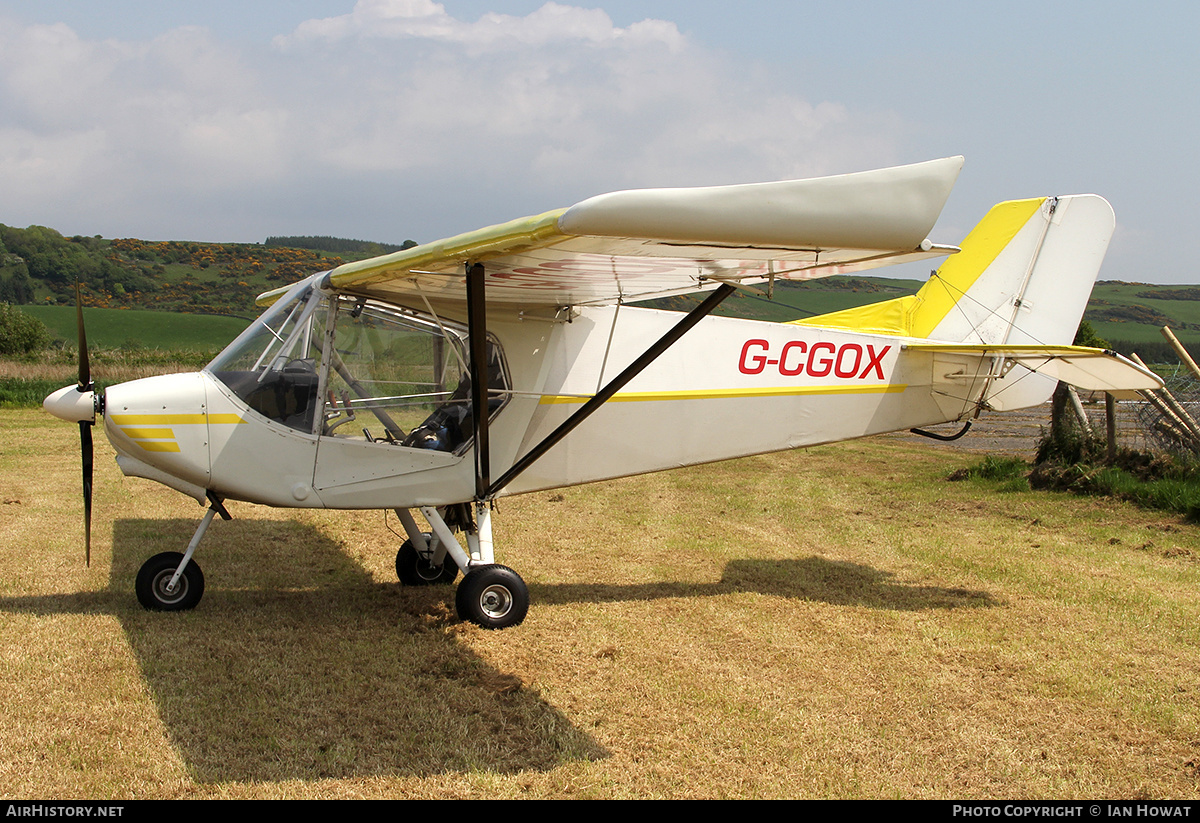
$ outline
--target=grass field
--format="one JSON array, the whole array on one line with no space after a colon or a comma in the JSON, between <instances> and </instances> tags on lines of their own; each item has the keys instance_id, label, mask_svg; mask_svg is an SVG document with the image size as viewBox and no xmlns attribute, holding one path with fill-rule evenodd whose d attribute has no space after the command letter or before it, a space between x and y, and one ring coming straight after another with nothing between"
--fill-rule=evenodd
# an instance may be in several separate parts
<instances>
[{"instance_id":1,"label":"grass field","mask_svg":"<svg viewBox=\"0 0 1200 823\"><path fill-rule=\"evenodd\" d=\"M0 706L0 794L11 798L402 797L622 798L747 797L1200 798L1200 532L1176 519L1105 500L1032 492L995 493L987 483L944 481L947 474L979 457L868 440L503 500L494 519L499 558L526 576L535 602L523 626L493 634L455 620L452 589L401 589L392 569L397 540L380 513L294 512L233 503L233 522L216 522L198 553L208 592L194 613L152 614L139 609L131 587L137 568L152 553L183 548L203 510L161 485L119 476L106 441L98 439L93 564L83 567L77 430L35 411L0 411Z\"/></svg>"},{"instance_id":2,"label":"grass field","mask_svg":"<svg viewBox=\"0 0 1200 823\"><path fill-rule=\"evenodd\" d=\"M250 318L245 318L157 311L96 308L85 308L84 315L89 345L101 348L134 348L187 349L219 351L239 334L250 323ZM77 310L71 306L31 306L20 306L21 310L45 323L54 338L73 344L77 341Z\"/></svg>"}]
</instances>

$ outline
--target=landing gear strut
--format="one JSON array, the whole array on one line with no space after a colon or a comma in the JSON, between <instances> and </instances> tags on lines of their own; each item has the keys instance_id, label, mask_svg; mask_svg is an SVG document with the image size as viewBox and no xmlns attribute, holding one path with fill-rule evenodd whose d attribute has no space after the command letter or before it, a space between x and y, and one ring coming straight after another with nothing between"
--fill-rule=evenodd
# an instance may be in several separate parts
<instances>
[{"instance_id":1,"label":"landing gear strut","mask_svg":"<svg viewBox=\"0 0 1200 823\"><path fill-rule=\"evenodd\" d=\"M529 605L529 588L519 575L510 568L494 563L489 510L485 504L476 504L474 521L465 524L470 555L461 547L441 511L429 506L420 510L433 529L433 534L420 532L410 512L404 509L395 510L409 537L401 547L397 557L397 574L404 585L424 585L453 582L460 567L466 571L456 593L456 609L460 618L488 629L502 629L517 625L526 617ZM469 513L457 519L471 521Z\"/></svg>"},{"instance_id":2,"label":"landing gear strut","mask_svg":"<svg viewBox=\"0 0 1200 823\"><path fill-rule=\"evenodd\" d=\"M161 611L181 611L193 609L199 602L204 592L204 577L200 567L191 558L216 514L227 520L231 519L218 496L210 492L209 497L211 505L194 533L185 553L166 552L153 556L142 565L135 580L135 591L140 604L148 610Z\"/></svg>"}]
</instances>

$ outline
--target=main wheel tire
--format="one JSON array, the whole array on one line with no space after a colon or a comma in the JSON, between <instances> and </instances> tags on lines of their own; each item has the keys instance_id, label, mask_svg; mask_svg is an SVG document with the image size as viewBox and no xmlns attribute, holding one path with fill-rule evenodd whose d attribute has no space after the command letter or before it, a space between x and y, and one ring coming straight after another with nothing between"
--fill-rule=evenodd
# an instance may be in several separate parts
<instances>
[{"instance_id":1,"label":"main wheel tire","mask_svg":"<svg viewBox=\"0 0 1200 823\"><path fill-rule=\"evenodd\" d=\"M152 557L143 564L136 577L135 588L138 600L144 608L157 611L180 611L193 609L202 598L204 587L204 575L195 560L189 561L172 592L167 591L167 586L183 558L182 554L175 552L164 552Z\"/></svg>"},{"instance_id":2,"label":"main wheel tire","mask_svg":"<svg viewBox=\"0 0 1200 823\"><path fill-rule=\"evenodd\" d=\"M444 585L453 583L459 572L457 565L449 553L445 554L442 565L435 567L417 551L411 540L406 540L397 552L395 564L397 576L402 584L411 586ZM435 538L432 534L424 533L425 540L431 545Z\"/></svg>"},{"instance_id":3,"label":"main wheel tire","mask_svg":"<svg viewBox=\"0 0 1200 823\"><path fill-rule=\"evenodd\" d=\"M519 575L511 569L502 565L486 565L470 569L456 591L456 608L460 618L488 629L502 629L520 624L526 616L529 604L529 594L527 586Z\"/></svg>"}]
</instances>

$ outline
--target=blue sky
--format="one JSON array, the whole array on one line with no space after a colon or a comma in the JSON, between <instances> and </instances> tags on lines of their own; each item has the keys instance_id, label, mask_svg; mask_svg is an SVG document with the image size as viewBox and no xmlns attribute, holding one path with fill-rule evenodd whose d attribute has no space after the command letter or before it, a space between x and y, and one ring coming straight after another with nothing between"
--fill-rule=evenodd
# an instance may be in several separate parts
<instances>
[{"instance_id":1,"label":"blue sky","mask_svg":"<svg viewBox=\"0 0 1200 823\"><path fill-rule=\"evenodd\" d=\"M933 238L957 242L995 201L1036 195L1097 192L1112 201L1119 224L1102 278L1157 282L1200 282L1189 252L1199 176L1192 146L1200 129L1195 47L1200 11L1196 4L796 2L502 2L498 0L310 0L238 2L0 0L0 222L19 226L40 223L70 234L255 242L273 234L329 234L392 242L423 241L562 206L603 191L657 185L706 185L832 174L962 154L967 163Z\"/></svg>"}]
</instances>

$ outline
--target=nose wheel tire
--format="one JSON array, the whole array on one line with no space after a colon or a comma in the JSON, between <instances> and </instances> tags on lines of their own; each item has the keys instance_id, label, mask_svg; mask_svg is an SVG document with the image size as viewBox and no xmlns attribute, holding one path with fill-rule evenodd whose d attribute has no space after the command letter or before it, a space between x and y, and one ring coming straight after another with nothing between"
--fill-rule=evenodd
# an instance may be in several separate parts
<instances>
[{"instance_id":1,"label":"nose wheel tire","mask_svg":"<svg viewBox=\"0 0 1200 823\"><path fill-rule=\"evenodd\" d=\"M460 583L456 593L456 608L460 618L488 629L502 629L520 624L527 614L529 603L528 588L520 576L510 568L500 565L487 565L472 568Z\"/></svg>"},{"instance_id":2,"label":"nose wheel tire","mask_svg":"<svg viewBox=\"0 0 1200 823\"><path fill-rule=\"evenodd\" d=\"M182 611L194 608L202 597L204 589L204 578L201 570L194 560L189 562L173 589L168 590L168 584L183 558L182 554L175 552L165 552L152 557L144 563L138 573L135 584L135 590L139 601L144 608L157 611Z\"/></svg>"},{"instance_id":3,"label":"nose wheel tire","mask_svg":"<svg viewBox=\"0 0 1200 823\"><path fill-rule=\"evenodd\" d=\"M420 554L410 540L406 540L398 551L395 562L397 576L402 584L410 586L445 585L453 583L457 577L459 570L454 560L448 553L444 555L443 563L439 566L432 566L427 558ZM432 534L426 533L424 536L428 544L432 546L435 539Z\"/></svg>"}]
</instances>

